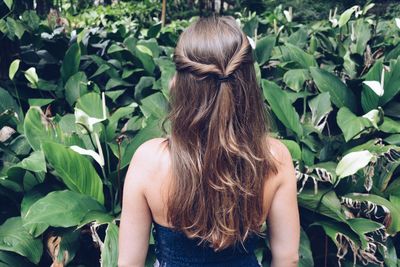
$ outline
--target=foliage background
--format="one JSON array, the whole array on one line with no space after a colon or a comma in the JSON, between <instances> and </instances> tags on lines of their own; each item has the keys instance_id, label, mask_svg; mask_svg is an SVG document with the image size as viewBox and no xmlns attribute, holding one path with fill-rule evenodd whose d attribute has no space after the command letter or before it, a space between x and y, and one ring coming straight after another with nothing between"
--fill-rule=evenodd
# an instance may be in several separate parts
<instances>
[{"instance_id":1,"label":"foliage background","mask_svg":"<svg viewBox=\"0 0 400 267\"><path fill-rule=\"evenodd\" d=\"M290 150L296 166L302 229L299 266L399 266L400 240L400 181L399 177L400 145L400 34L399 7L390 1L367 2L337 1L337 12L330 1L301 1L302 9L299 1L225 1L224 8L218 8L218 1L172 1L167 4L166 26L160 21L161 3L154 1L103 3L97 6L90 2L37 1L36 8L30 0L7 0L0 3L0 206L0 266L11 266L116 266L119 216L121 208L121 192L124 176L131 157L138 146L150 138L161 136L160 122L168 111L168 83L175 70L170 57L179 35L196 16L217 12L235 16L245 32L255 43L255 66L266 103L271 110L274 133ZM256 255L264 266L269 266L270 256L267 243L261 243ZM151 239L147 265L154 261Z\"/></svg>"}]
</instances>

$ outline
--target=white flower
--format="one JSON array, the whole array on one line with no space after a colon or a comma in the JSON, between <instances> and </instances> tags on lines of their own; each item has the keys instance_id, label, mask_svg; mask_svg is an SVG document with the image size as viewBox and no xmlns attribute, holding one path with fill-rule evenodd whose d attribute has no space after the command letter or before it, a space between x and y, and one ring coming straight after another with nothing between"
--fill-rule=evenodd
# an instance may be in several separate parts
<instances>
[{"instance_id":1,"label":"white flower","mask_svg":"<svg viewBox=\"0 0 400 267\"><path fill-rule=\"evenodd\" d=\"M253 50L254 49L256 48L256 44L252 38L248 36L247 37L247 38Z\"/></svg>"},{"instance_id":2,"label":"white flower","mask_svg":"<svg viewBox=\"0 0 400 267\"><path fill-rule=\"evenodd\" d=\"M395 22L397 27L400 29L400 18L395 18Z\"/></svg>"},{"instance_id":3,"label":"white flower","mask_svg":"<svg viewBox=\"0 0 400 267\"><path fill-rule=\"evenodd\" d=\"M370 89L374 91L376 95L381 96L384 94L384 76L385 68L383 67L382 69L381 80L380 82L376 81L364 81L362 82L370 88Z\"/></svg>"},{"instance_id":4,"label":"white flower","mask_svg":"<svg viewBox=\"0 0 400 267\"><path fill-rule=\"evenodd\" d=\"M292 22L293 16L292 7L289 7L289 10L284 10L283 12L288 22Z\"/></svg>"}]
</instances>

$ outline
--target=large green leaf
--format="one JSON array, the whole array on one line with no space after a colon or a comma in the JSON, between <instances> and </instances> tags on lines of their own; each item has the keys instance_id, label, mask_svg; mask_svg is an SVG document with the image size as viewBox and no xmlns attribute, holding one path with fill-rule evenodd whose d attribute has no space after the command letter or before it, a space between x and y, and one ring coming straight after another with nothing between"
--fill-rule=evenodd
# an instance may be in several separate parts
<instances>
[{"instance_id":1,"label":"large green leaf","mask_svg":"<svg viewBox=\"0 0 400 267\"><path fill-rule=\"evenodd\" d=\"M370 87L363 83L363 88L361 96L361 102L364 112L367 112L378 107L379 99L379 97ZM364 77L365 81L375 81L380 82L381 80L381 72L383 67L382 60L379 60L374 64Z\"/></svg>"},{"instance_id":2,"label":"large green leaf","mask_svg":"<svg viewBox=\"0 0 400 267\"><path fill-rule=\"evenodd\" d=\"M163 119L167 115L168 109L168 103L165 97L162 93L158 92L158 93L153 94L141 100L142 104L140 107L143 113L146 118L152 116L156 118Z\"/></svg>"},{"instance_id":3,"label":"large green leaf","mask_svg":"<svg viewBox=\"0 0 400 267\"><path fill-rule=\"evenodd\" d=\"M46 172L46 164L43 152L41 151L35 151L31 153L29 157L25 158L20 162L12 166L12 168L17 167L34 172Z\"/></svg>"},{"instance_id":4,"label":"large green leaf","mask_svg":"<svg viewBox=\"0 0 400 267\"><path fill-rule=\"evenodd\" d=\"M101 179L98 175L91 162L87 158L60 144L49 142L43 142L42 147L47 160L55 170L57 174L70 190L90 196L102 204L104 203L103 184Z\"/></svg>"},{"instance_id":5,"label":"large green leaf","mask_svg":"<svg viewBox=\"0 0 400 267\"><path fill-rule=\"evenodd\" d=\"M308 102L309 108L310 106L311 114L312 114L311 121L314 127L321 133L326 123L328 115L332 110L332 108L330 100L330 94L327 92L323 92L318 95L309 101Z\"/></svg>"},{"instance_id":6,"label":"large green leaf","mask_svg":"<svg viewBox=\"0 0 400 267\"><path fill-rule=\"evenodd\" d=\"M306 80L310 79L309 71L306 69L294 69L287 71L284 75L283 80L288 87L297 92L301 91Z\"/></svg>"},{"instance_id":7,"label":"large green leaf","mask_svg":"<svg viewBox=\"0 0 400 267\"><path fill-rule=\"evenodd\" d=\"M103 107L102 100L100 94L93 92L86 94L82 96L77 100L76 107L77 108L85 112L89 117L98 118L104 118L103 116L107 114L107 107L105 107L106 109L105 114L103 114Z\"/></svg>"},{"instance_id":8,"label":"large green leaf","mask_svg":"<svg viewBox=\"0 0 400 267\"><path fill-rule=\"evenodd\" d=\"M36 187L35 188L25 193L21 203L21 218L25 218L27 213L32 205L37 201L45 196L45 194ZM43 233L49 226L46 222L42 223L39 223L31 224L30 229L30 234L31 234L36 237Z\"/></svg>"},{"instance_id":9,"label":"large green leaf","mask_svg":"<svg viewBox=\"0 0 400 267\"><path fill-rule=\"evenodd\" d=\"M42 141L55 140L60 140L60 136L57 134L58 130L55 126L50 119L45 116L40 108L33 106L28 111L24 123L24 132L27 139L29 143L34 150L40 150L40 145Z\"/></svg>"},{"instance_id":10,"label":"large green leaf","mask_svg":"<svg viewBox=\"0 0 400 267\"><path fill-rule=\"evenodd\" d=\"M157 59L156 58L156 62L159 67L161 71L161 83L162 91L165 96L168 96L169 92L169 83L176 71L175 66L171 59L170 59L166 57L161 57Z\"/></svg>"},{"instance_id":11,"label":"large green leaf","mask_svg":"<svg viewBox=\"0 0 400 267\"><path fill-rule=\"evenodd\" d=\"M16 266L21 267L31 267L35 266L35 265L28 261L25 257L21 256L20 255L15 253L2 250L0 250L0 263L2 267L12 267Z\"/></svg>"},{"instance_id":12,"label":"large green leaf","mask_svg":"<svg viewBox=\"0 0 400 267\"><path fill-rule=\"evenodd\" d=\"M51 192L31 205L23 218L23 225L31 232L35 232L36 224L45 224L56 227L67 227L78 226L88 213L94 211L105 212L104 207L98 202L89 196L68 190L61 191L55 191ZM37 232L36 232L36 234L42 234Z\"/></svg>"},{"instance_id":13,"label":"large green leaf","mask_svg":"<svg viewBox=\"0 0 400 267\"><path fill-rule=\"evenodd\" d=\"M386 133L400 133L400 121L397 121L392 119L388 117L384 117L384 119L383 123L379 127L380 130Z\"/></svg>"},{"instance_id":14,"label":"large green leaf","mask_svg":"<svg viewBox=\"0 0 400 267\"><path fill-rule=\"evenodd\" d=\"M300 123L299 115L297 113L286 94L281 88L274 83L267 80L262 80L262 84L263 92L265 98L268 102L271 107L273 112L278 118L286 127L290 129L300 137L303 135L303 129Z\"/></svg>"},{"instance_id":15,"label":"large green leaf","mask_svg":"<svg viewBox=\"0 0 400 267\"><path fill-rule=\"evenodd\" d=\"M275 36L267 36L258 40L256 46L255 52L256 58L258 64L261 65L265 64L269 59L270 58L273 47L275 46L276 38Z\"/></svg>"},{"instance_id":16,"label":"large green leaf","mask_svg":"<svg viewBox=\"0 0 400 267\"><path fill-rule=\"evenodd\" d=\"M117 266L118 258L118 228L116 224L112 223L108 223L104 244L104 246L101 253L101 266L105 267L110 266Z\"/></svg>"},{"instance_id":17,"label":"large green leaf","mask_svg":"<svg viewBox=\"0 0 400 267\"><path fill-rule=\"evenodd\" d=\"M385 71L384 89L384 93L382 97L379 100L379 104L382 106L389 102L394 97L399 94L400 90L400 59L396 59L398 60L391 60L390 63L389 69L391 70L387 72Z\"/></svg>"},{"instance_id":18,"label":"large green leaf","mask_svg":"<svg viewBox=\"0 0 400 267\"><path fill-rule=\"evenodd\" d=\"M354 138L358 138L362 132L371 127L372 127L372 124L370 120L366 118L362 117L358 117L351 112L347 107L341 107L337 115L337 122L344 135L344 137L346 141L347 142Z\"/></svg>"},{"instance_id":19,"label":"large green leaf","mask_svg":"<svg viewBox=\"0 0 400 267\"><path fill-rule=\"evenodd\" d=\"M352 14L356 11L356 6L354 6L350 8L343 12L340 17L338 23L339 27L341 27L345 25L350 19Z\"/></svg>"},{"instance_id":20,"label":"large green leaf","mask_svg":"<svg viewBox=\"0 0 400 267\"><path fill-rule=\"evenodd\" d=\"M85 73L83 72L77 72L69 78L65 86L65 96L68 103L72 106L78 98L87 93L87 85L88 81Z\"/></svg>"},{"instance_id":21,"label":"large green leaf","mask_svg":"<svg viewBox=\"0 0 400 267\"><path fill-rule=\"evenodd\" d=\"M7 110L11 110L17 113L19 121L23 121L23 114L19 106L12 96L9 93L9 92L1 87L0 88L0 100L1 98L0 105L0 113L1 113Z\"/></svg>"},{"instance_id":22,"label":"large green leaf","mask_svg":"<svg viewBox=\"0 0 400 267\"><path fill-rule=\"evenodd\" d=\"M346 221L346 217L342 211L341 203L335 192L336 191L330 191L319 189L318 192L314 192L308 189L304 189L298 197L300 206L310 210L314 212L317 212L325 216L329 217L338 221Z\"/></svg>"},{"instance_id":23,"label":"large green leaf","mask_svg":"<svg viewBox=\"0 0 400 267\"><path fill-rule=\"evenodd\" d=\"M336 76L330 73L325 70L314 67L310 68L311 75L314 81L318 88L322 92L329 92L332 102L339 108L345 106L349 108L350 110L355 111L357 108L355 96L353 92Z\"/></svg>"},{"instance_id":24,"label":"large green leaf","mask_svg":"<svg viewBox=\"0 0 400 267\"><path fill-rule=\"evenodd\" d=\"M119 120L122 118L127 117L134 112L134 111L138 105L139 104L133 103L130 104L130 105L118 108L109 118L109 122L106 127L106 130L107 140L110 141L115 137L116 132Z\"/></svg>"},{"instance_id":25,"label":"large green leaf","mask_svg":"<svg viewBox=\"0 0 400 267\"><path fill-rule=\"evenodd\" d=\"M63 80L65 84L71 76L78 72L79 68L81 53L80 49L79 44L75 43L74 44L70 46L68 50L67 50L60 70L61 72L61 76Z\"/></svg>"},{"instance_id":26,"label":"large green leaf","mask_svg":"<svg viewBox=\"0 0 400 267\"><path fill-rule=\"evenodd\" d=\"M316 67L317 65L315 58L301 49L296 46L286 42L285 46L279 46L278 48L281 50L282 54L282 60L285 62L293 62L298 63L299 67L307 69L310 67Z\"/></svg>"},{"instance_id":27,"label":"large green leaf","mask_svg":"<svg viewBox=\"0 0 400 267\"><path fill-rule=\"evenodd\" d=\"M21 217L11 217L6 220L0 227L0 250L11 251L19 254L28 258L32 263L38 264L43 253L43 249L42 240L39 238L36 239L23 227Z\"/></svg>"}]
</instances>

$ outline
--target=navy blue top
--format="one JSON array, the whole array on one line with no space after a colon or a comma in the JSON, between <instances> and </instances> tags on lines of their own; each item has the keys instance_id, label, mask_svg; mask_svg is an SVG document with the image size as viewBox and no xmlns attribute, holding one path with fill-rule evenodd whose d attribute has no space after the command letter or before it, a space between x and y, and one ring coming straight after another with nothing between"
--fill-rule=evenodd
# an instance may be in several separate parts
<instances>
[{"instance_id":1,"label":"navy blue top","mask_svg":"<svg viewBox=\"0 0 400 267\"><path fill-rule=\"evenodd\" d=\"M177 231L171 228L160 225L153 221L154 225L153 230L153 235L155 243L155 253L161 267L188 267L186 266L196 267L259 267L259 265L254 252L261 237L254 234L249 236L244 243L244 249L242 245L230 247L220 251L216 252L209 246L197 246L199 239L189 239L183 232Z\"/></svg>"}]
</instances>

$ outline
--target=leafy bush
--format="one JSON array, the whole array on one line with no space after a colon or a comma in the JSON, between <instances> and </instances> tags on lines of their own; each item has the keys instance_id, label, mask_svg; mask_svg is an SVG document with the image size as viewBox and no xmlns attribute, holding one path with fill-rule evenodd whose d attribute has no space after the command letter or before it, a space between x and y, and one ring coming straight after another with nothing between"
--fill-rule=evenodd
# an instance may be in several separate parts
<instances>
[{"instance_id":1,"label":"leafy bush","mask_svg":"<svg viewBox=\"0 0 400 267\"><path fill-rule=\"evenodd\" d=\"M16 45L15 52L7 65L7 75L0 80L0 158L0 195L2 206L0 218L0 261L12 266L50 265L52 261L75 265L97 266L100 257L102 266L115 266L117 258L118 219L121 208L121 192L124 175L130 160L137 147L146 140L163 135L159 125L168 110L168 83L175 70L171 56L179 34L191 22L186 20L175 21L163 28L158 22L146 28L141 23L125 24L113 19L92 27L76 24L70 34L63 24L40 21L34 12L26 11L21 19L9 17L0 20L1 39ZM399 166L400 162L400 86L400 39L399 30L393 20L379 21L366 13L371 6L348 9L340 15L304 26L293 22L290 14L279 8L267 16L239 16L244 31L256 41L255 66L265 99L273 114L274 132L289 149L296 163L302 226L300 256L300 266L342 265L397 266L399 262L400 200ZM269 266L268 249L262 243L256 254L264 266ZM149 267L154 258L150 241Z\"/></svg>"}]
</instances>

